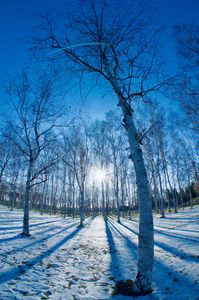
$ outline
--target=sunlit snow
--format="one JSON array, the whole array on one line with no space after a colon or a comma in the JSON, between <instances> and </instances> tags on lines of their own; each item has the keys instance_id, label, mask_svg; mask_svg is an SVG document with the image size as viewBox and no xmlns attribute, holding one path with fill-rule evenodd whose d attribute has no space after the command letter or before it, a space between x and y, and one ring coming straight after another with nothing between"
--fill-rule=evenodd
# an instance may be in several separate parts
<instances>
[{"instance_id":1,"label":"sunlit snow","mask_svg":"<svg viewBox=\"0 0 199 300\"><path fill-rule=\"evenodd\" d=\"M117 280L134 277L136 270L136 251L138 227L137 219L129 220L121 219L121 224L117 223L115 219L111 217L105 222L101 216L94 218L88 218L85 223L85 227L81 229L77 227L78 219L67 218L45 215L41 216L37 213L31 212L31 238L21 238L22 210L11 211L1 206L0 217L0 240L1 244L0 251L0 300L7 300L21 299L33 300L44 299L83 300L133 299L129 297L112 295L114 285ZM192 209L187 209L177 214L171 214L165 219L155 218L155 255L154 278L154 292L150 296L138 298L142 299L194 300L198 299L199 289L197 285L199 277L199 224L198 220L199 214L199 207Z\"/></svg>"}]
</instances>

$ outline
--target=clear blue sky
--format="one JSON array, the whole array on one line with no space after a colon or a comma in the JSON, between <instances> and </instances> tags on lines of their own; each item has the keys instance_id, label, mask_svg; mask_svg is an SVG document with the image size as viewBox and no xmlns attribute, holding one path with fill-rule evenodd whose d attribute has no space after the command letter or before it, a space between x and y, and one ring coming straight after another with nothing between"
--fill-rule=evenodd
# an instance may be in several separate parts
<instances>
[{"instance_id":1,"label":"clear blue sky","mask_svg":"<svg viewBox=\"0 0 199 300\"><path fill-rule=\"evenodd\" d=\"M0 0L0 79L5 78L8 73L19 72L28 60L28 56L27 51L28 45L25 39L33 36L33 29L39 22L39 18L36 16L52 10L59 10L63 7L71 7L71 3L72 3L78 0ZM164 51L170 65L177 64L175 53L174 44L170 37L172 25L176 23L198 21L199 15L199 0L147 0L154 8L156 13L160 19L160 21L166 28L164 39L165 43L165 47ZM93 102L92 107L96 114L100 115L111 107L111 103L104 103L107 101L99 99ZM130 4L135 0L124 0Z\"/></svg>"}]
</instances>

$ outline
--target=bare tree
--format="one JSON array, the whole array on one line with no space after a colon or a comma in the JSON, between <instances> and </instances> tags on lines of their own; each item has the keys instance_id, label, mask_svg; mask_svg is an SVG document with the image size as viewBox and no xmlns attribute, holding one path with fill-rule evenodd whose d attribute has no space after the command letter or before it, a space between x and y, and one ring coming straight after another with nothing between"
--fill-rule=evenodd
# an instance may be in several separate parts
<instances>
[{"instance_id":1,"label":"bare tree","mask_svg":"<svg viewBox=\"0 0 199 300\"><path fill-rule=\"evenodd\" d=\"M53 92L54 78L47 77L46 74L40 75L36 84L30 81L27 74L23 73L22 77L10 79L6 87L6 91L9 97L15 112L15 116L11 119L7 121L8 128L5 134L14 146L19 150L26 160L27 166L25 194L24 195L24 207L23 230L23 235L28 236L30 235L29 228L29 212L30 190L33 185L43 182L43 176L48 170L52 163L53 156L43 159L39 160L47 149L49 149L51 144L54 140L54 136L52 132L53 128L57 125L57 120L60 115L55 108L53 101ZM14 117L16 118L14 122Z\"/></svg>"},{"instance_id":2,"label":"bare tree","mask_svg":"<svg viewBox=\"0 0 199 300\"><path fill-rule=\"evenodd\" d=\"M0 185L2 181L4 175L9 162L12 158L12 148L9 141L5 138L1 140L0 145Z\"/></svg>"},{"instance_id":3,"label":"bare tree","mask_svg":"<svg viewBox=\"0 0 199 300\"><path fill-rule=\"evenodd\" d=\"M182 126L186 126L194 131L198 136L199 132L199 114L198 110L199 104L199 25L195 23L176 25L175 24L174 28L176 44L177 49L177 53L179 57L181 70L182 73L179 81L175 88L175 94L177 98L179 98L182 107L185 113L186 117L182 122Z\"/></svg>"},{"instance_id":4,"label":"bare tree","mask_svg":"<svg viewBox=\"0 0 199 300\"><path fill-rule=\"evenodd\" d=\"M91 148L87 125L83 124L84 125L78 124L80 125L75 125L70 128L70 134L63 133L63 140L61 143L64 151L62 157L63 162L68 166L75 175L76 180L79 190L79 210L80 222L79 226L83 228L83 223L85 219L85 186L90 167L90 154L91 156L90 150ZM72 184L72 182L69 183Z\"/></svg>"},{"instance_id":5,"label":"bare tree","mask_svg":"<svg viewBox=\"0 0 199 300\"><path fill-rule=\"evenodd\" d=\"M129 294L134 295L139 295L151 293L152 289L152 274L154 249L153 232L153 224L151 198L148 180L140 142L141 138L137 132L134 120L134 112L133 105L134 101L141 99L145 100L145 96L150 92L157 90L170 81L161 79L159 67L156 60L157 49L158 33L153 27L153 22L148 14L141 8L139 11L135 9L133 15L127 10L121 10L121 15L116 15L114 9L104 1L87 1L86 5L82 5L82 11L79 18L74 18L71 27L66 27L66 33L58 24L57 29L55 24L46 18L46 27L45 36L36 39L36 48L48 49L48 58L50 49L53 50L51 54L54 60L61 57L67 58L69 65L78 71L96 74L96 79L100 78L109 84L118 100L118 105L121 109L123 114L123 124L127 132L129 141L131 155L134 165L136 177L138 192L140 211L138 258L138 268L135 282L129 286L126 282L122 282L120 286L125 286Z\"/></svg>"},{"instance_id":6,"label":"bare tree","mask_svg":"<svg viewBox=\"0 0 199 300\"><path fill-rule=\"evenodd\" d=\"M108 144L110 148L111 158L110 156L110 161L113 167L114 176L113 181L114 191L116 200L117 218L118 223L120 223L120 219L121 215L120 208L121 204L119 199L120 197L120 193L122 197L122 190L123 188L119 181L122 174L122 167L124 163L125 156L125 154L127 158L127 153L125 153L126 146L124 132L120 129L122 129L120 125L120 118L112 111L110 111L106 116L106 120L107 124L106 129L106 133L105 133Z\"/></svg>"}]
</instances>

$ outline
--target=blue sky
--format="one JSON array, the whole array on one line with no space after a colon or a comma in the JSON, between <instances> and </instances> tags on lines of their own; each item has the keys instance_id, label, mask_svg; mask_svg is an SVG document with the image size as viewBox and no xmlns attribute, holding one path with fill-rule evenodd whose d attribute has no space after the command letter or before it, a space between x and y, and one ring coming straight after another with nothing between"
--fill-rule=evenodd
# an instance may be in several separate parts
<instances>
[{"instance_id":1,"label":"blue sky","mask_svg":"<svg viewBox=\"0 0 199 300\"><path fill-rule=\"evenodd\" d=\"M1 40L0 47L0 79L4 79L8 74L20 71L28 60L27 48L28 48L27 38L32 37L34 28L39 24L39 18L36 16L52 10L60 10L63 6L70 8L72 3L76 1L68 0L0 0L0 36ZM170 67L177 65L174 43L171 38L171 29L173 24L178 23L197 21L199 14L199 0L147 0L154 8L154 10L159 18L161 23L166 28L163 39L164 41L164 53ZM100 116L111 107L114 102L110 97L101 100L96 94L92 94L92 101L91 109L95 114ZM135 0L124 0L130 5Z\"/></svg>"}]
</instances>

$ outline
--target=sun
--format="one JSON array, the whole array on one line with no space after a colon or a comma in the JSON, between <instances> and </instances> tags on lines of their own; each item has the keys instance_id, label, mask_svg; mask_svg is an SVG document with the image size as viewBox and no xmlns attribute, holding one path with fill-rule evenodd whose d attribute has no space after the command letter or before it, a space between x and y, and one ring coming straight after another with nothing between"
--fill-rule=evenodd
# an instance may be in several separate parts
<instances>
[{"instance_id":1,"label":"sun","mask_svg":"<svg viewBox=\"0 0 199 300\"><path fill-rule=\"evenodd\" d=\"M100 183L106 180L107 174L106 175L106 170L104 169L96 169L95 176L96 181Z\"/></svg>"},{"instance_id":2,"label":"sun","mask_svg":"<svg viewBox=\"0 0 199 300\"><path fill-rule=\"evenodd\" d=\"M96 166L93 166L90 171L89 177L90 182L95 184L96 185L100 185L107 180L108 174L107 175L107 170L104 168Z\"/></svg>"}]
</instances>

